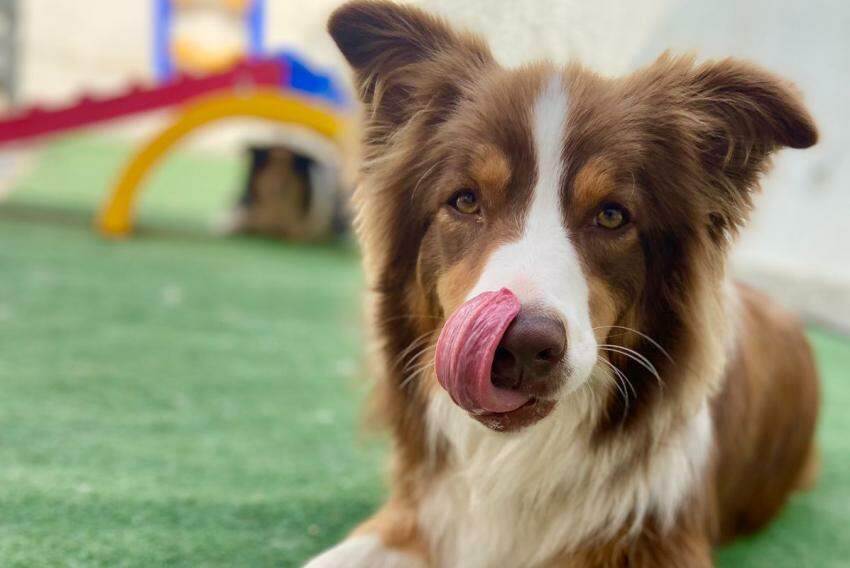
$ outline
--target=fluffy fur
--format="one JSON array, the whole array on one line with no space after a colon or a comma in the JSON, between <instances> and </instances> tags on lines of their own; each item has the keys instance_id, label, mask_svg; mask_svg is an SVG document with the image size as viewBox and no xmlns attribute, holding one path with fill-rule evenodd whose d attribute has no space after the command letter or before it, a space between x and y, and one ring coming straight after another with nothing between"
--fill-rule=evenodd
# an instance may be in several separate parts
<instances>
[{"instance_id":1,"label":"fluffy fur","mask_svg":"<svg viewBox=\"0 0 850 568\"><path fill-rule=\"evenodd\" d=\"M360 0L343 6L330 18L329 31L352 66L365 108L364 156L357 196L357 227L374 296L382 375L373 403L395 439L393 491L387 504L336 548L313 561L312 566L709 566L712 545L758 528L775 515L793 489L810 480L814 462L813 433L817 412L817 379L809 349L796 323L755 292L730 282L725 271L728 248L747 217L771 153L781 147L807 148L816 142L815 126L790 85L757 67L734 60L702 63L666 56L645 69L619 79L602 78L577 65L561 68L543 62L512 70L499 67L482 41L412 7ZM522 428L499 432L466 415L439 387L433 372L434 342L447 316L476 293L507 286L526 307L545 310L565 323L567 350L548 415ZM599 211L612 202L629 213L629 221L613 231L594 223ZM481 209L462 215L450 205L458 189L474 191Z\"/></svg>"}]
</instances>

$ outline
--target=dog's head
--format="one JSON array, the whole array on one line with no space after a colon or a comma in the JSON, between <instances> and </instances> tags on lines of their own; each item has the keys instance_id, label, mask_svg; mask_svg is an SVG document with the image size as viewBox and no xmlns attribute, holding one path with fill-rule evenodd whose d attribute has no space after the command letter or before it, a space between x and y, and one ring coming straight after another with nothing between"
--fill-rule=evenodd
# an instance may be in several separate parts
<instances>
[{"instance_id":1,"label":"dog's head","mask_svg":"<svg viewBox=\"0 0 850 568\"><path fill-rule=\"evenodd\" d=\"M440 383L473 418L496 430L514 430L535 423L580 388L597 389L607 422L619 424L632 420L661 389L678 389L670 360L689 366L722 366L722 342L715 319L721 319L725 257L729 242L750 213L752 195L773 151L783 146L805 148L816 142L815 125L790 87L765 71L733 59L696 65L690 58L663 57L649 67L619 79L602 78L578 66L560 68L544 63L508 70L495 63L485 43L413 8L382 2L352 2L337 10L329 22L330 33L353 68L366 111L362 178L358 194L358 226L378 300L378 322L399 391L411 401L437 395Z\"/></svg>"}]
</instances>

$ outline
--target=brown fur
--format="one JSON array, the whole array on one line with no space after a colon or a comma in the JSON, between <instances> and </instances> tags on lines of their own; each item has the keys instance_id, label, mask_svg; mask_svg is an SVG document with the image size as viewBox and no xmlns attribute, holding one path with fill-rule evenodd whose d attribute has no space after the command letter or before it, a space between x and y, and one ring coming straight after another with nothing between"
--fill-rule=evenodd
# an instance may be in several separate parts
<instances>
[{"instance_id":1,"label":"brown fur","mask_svg":"<svg viewBox=\"0 0 850 568\"><path fill-rule=\"evenodd\" d=\"M699 525L699 520L696 515L692 515L670 531L663 532L650 520L636 538L623 536L600 545L573 552L553 560L550 567L601 568L652 568L656 567L673 568L710 568L713 564L711 554L711 543Z\"/></svg>"},{"instance_id":2,"label":"brown fur","mask_svg":"<svg viewBox=\"0 0 850 568\"><path fill-rule=\"evenodd\" d=\"M363 523L353 532L353 536L364 534L379 534L385 546L428 560L428 553L427 546L418 528L414 507L404 499L391 500L369 519Z\"/></svg>"},{"instance_id":3,"label":"brown fur","mask_svg":"<svg viewBox=\"0 0 850 568\"><path fill-rule=\"evenodd\" d=\"M663 437L681 427L703 400L711 399L716 445L704 486L696 487L675 528L666 532L650 517L636 536L628 535L566 551L552 565L589 566L709 566L711 544L755 529L774 516L813 460L812 436L817 410L817 380L809 349L797 325L752 291L740 288L730 361L723 367L731 331L725 328L726 256L730 243L747 218L771 152L783 146L806 148L817 141L813 122L791 88L765 71L733 59L696 65L692 59L665 56L649 67L622 79L604 79L576 65L561 70L544 63L507 71L496 64L482 41L412 7L360 0L343 6L330 18L329 31L354 69L366 113L362 178L356 197L359 233L374 297L382 374L374 405L391 429L395 443L394 498L359 530L381 535L385 545L430 559L416 516L418 503L444 465L444 453L429 458L425 420L427 401L437 387L427 365L444 318L461 303L492 248L518 236L536 177L528 111L545 77L559 72L569 92L571 109L563 153L568 168L563 183L564 223L572 230L591 291L591 314L594 326L626 326L652 337L662 347L620 327L599 328L599 340L640 351L660 371L664 384L628 358L608 357L629 376L637 395L628 405L613 387L605 393L605 406L592 428L598 449L629 439L632 461L622 467L638 467ZM616 234L593 230L593 214L608 199L623 204L635 215L632 223ZM444 206L457 189L471 186L476 188L488 218L460 219Z\"/></svg>"},{"instance_id":4,"label":"brown fur","mask_svg":"<svg viewBox=\"0 0 850 568\"><path fill-rule=\"evenodd\" d=\"M714 402L715 427L717 432L716 491L720 514L718 538L725 540L757 530L776 515L791 491L806 482L805 475L817 464L813 437L818 409L818 379L811 351L797 323L755 291L741 285L739 289L742 306L739 333L740 342L727 372L726 387Z\"/></svg>"}]
</instances>

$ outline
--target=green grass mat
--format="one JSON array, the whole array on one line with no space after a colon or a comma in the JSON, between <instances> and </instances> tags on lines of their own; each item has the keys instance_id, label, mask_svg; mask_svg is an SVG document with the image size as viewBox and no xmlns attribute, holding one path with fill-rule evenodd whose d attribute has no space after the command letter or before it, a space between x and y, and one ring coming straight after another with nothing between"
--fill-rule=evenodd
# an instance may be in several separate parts
<instances>
[{"instance_id":1,"label":"green grass mat","mask_svg":"<svg viewBox=\"0 0 850 568\"><path fill-rule=\"evenodd\" d=\"M88 229L88 218L127 151L119 145L93 138L68 140L47 148L38 167L0 209L0 566L293 566L332 543L375 508L382 496L383 444L357 428L362 397L364 333L359 323L362 283L357 255L347 248L288 246L259 240L218 238L198 232L150 232L123 243L103 243ZM825 381L825 407L820 432L824 465L818 489L795 497L779 521L754 538L719 552L722 567L846 566L850 553L850 417L843 411L850 403L850 343L837 336L811 331ZM140 209L144 226L201 227L231 200L240 177L236 163L182 154L163 165Z\"/></svg>"},{"instance_id":2,"label":"green grass mat","mask_svg":"<svg viewBox=\"0 0 850 568\"><path fill-rule=\"evenodd\" d=\"M93 217L103 203L110 187L115 182L130 156L130 147L110 139L97 136L80 136L60 140L46 147L36 156L34 168L17 185L5 203L8 208L22 208L47 214L58 212ZM154 226L198 230L211 226L216 219L235 200L243 182L242 160L211 157L184 152L167 156L152 172L139 193L137 219L140 226Z\"/></svg>"}]
</instances>

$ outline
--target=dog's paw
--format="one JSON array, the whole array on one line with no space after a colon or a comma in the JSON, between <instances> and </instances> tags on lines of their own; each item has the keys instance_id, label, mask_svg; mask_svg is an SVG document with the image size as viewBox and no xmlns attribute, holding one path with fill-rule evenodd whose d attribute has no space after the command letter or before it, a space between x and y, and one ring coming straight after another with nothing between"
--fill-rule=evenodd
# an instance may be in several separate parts
<instances>
[{"instance_id":1,"label":"dog's paw","mask_svg":"<svg viewBox=\"0 0 850 568\"><path fill-rule=\"evenodd\" d=\"M425 562L416 556L386 547L377 536L369 535L362 535L350 538L309 561L303 568L426 568Z\"/></svg>"}]
</instances>

